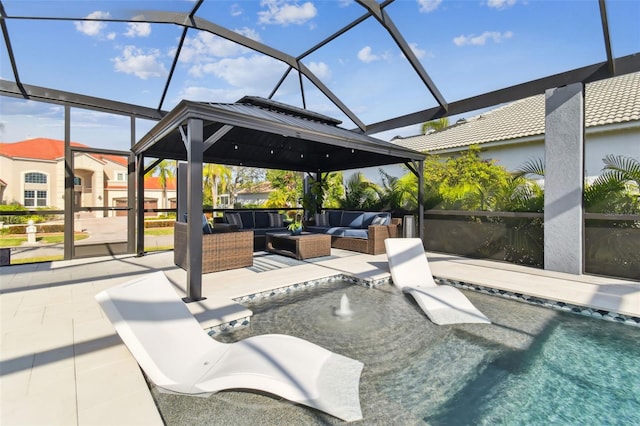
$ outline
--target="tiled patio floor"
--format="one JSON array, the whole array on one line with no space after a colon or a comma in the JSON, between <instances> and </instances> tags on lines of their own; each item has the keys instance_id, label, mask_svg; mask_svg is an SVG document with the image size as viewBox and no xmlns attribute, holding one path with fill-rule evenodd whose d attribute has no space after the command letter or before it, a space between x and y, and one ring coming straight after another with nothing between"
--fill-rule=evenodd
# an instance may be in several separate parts
<instances>
[{"instance_id":1,"label":"tiled patio floor","mask_svg":"<svg viewBox=\"0 0 640 426\"><path fill-rule=\"evenodd\" d=\"M139 369L93 298L99 291L150 271L163 270L180 292L184 292L186 273L173 265L173 252L163 252L140 257L122 256L5 267L0 268L1 339L0 344L0 424L81 425L97 424L122 425L163 424ZM495 262L466 259L442 254L428 254L433 274L439 277L640 317L640 283L600 277L560 274ZM270 257L262 256L254 267L203 275L203 302L189 305L204 327L245 317L251 313L231 299L297 283L340 274L375 280L388 276L386 255L372 256L333 249L333 256L295 265L270 264Z\"/></svg>"}]
</instances>

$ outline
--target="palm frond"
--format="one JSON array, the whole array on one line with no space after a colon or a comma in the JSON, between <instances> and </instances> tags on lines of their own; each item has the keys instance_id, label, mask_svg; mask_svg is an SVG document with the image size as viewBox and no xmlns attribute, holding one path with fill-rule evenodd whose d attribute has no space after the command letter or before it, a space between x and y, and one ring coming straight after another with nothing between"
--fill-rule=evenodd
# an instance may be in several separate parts
<instances>
[{"instance_id":1,"label":"palm frond","mask_svg":"<svg viewBox=\"0 0 640 426\"><path fill-rule=\"evenodd\" d=\"M520 166L516 171L515 177L522 177L528 175L535 175L544 177L545 172L544 165L544 161L540 158L535 159L530 159Z\"/></svg>"},{"instance_id":2,"label":"palm frond","mask_svg":"<svg viewBox=\"0 0 640 426\"><path fill-rule=\"evenodd\" d=\"M602 210L603 206L607 204L621 192L624 191L624 183L613 176L609 176L602 174L592 183L584 188L584 205L585 209L591 212L594 212Z\"/></svg>"},{"instance_id":3,"label":"palm frond","mask_svg":"<svg viewBox=\"0 0 640 426\"><path fill-rule=\"evenodd\" d=\"M621 155L614 156L616 155L608 154L603 160L605 166L603 175L611 176L622 182L629 181L634 181L640 187L640 161L634 158Z\"/></svg>"}]
</instances>

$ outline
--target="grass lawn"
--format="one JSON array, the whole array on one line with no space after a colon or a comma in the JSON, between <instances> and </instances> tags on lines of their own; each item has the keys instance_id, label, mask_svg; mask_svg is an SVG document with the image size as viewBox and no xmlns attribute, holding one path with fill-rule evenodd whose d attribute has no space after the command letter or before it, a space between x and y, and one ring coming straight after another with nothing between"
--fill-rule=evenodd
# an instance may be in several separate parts
<instances>
[{"instance_id":1,"label":"grass lawn","mask_svg":"<svg viewBox=\"0 0 640 426\"><path fill-rule=\"evenodd\" d=\"M11 259L11 265L34 263L54 261L64 260L64 256L60 255L56 256L34 257L22 259Z\"/></svg>"},{"instance_id":2,"label":"grass lawn","mask_svg":"<svg viewBox=\"0 0 640 426\"><path fill-rule=\"evenodd\" d=\"M144 234L147 236L154 236L173 235L174 233L174 229L172 228L167 227L163 228L153 228L145 229Z\"/></svg>"},{"instance_id":3,"label":"grass lawn","mask_svg":"<svg viewBox=\"0 0 640 426\"><path fill-rule=\"evenodd\" d=\"M28 241L26 236L8 235L8 236L0 238L0 247L14 247L19 246ZM64 235L61 233L57 233L53 234L42 234L36 237L36 241L41 243L48 244L58 244L64 242ZM85 239L90 236L86 233L76 233L74 236L74 240L77 241Z\"/></svg>"}]
</instances>

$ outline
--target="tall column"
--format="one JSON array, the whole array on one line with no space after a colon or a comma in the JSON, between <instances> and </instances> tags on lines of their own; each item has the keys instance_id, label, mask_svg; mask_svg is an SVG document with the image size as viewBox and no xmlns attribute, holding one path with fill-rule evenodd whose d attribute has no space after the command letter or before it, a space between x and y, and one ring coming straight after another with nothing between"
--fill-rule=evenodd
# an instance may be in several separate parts
<instances>
[{"instance_id":1,"label":"tall column","mask_svg":"<svg viewBox=\"0 0 640 426\"><path fill-rule=\"evenodd\" d=\"M177 216L176 221L181 222L185 222L185 216L187 213L187 185L188 167L187 163L181 161L178 163L177 172Z\"/></svg>"},{"instance_id":2,"label":"tall column","mask_svg":"<svg viewBox=\"0 0 640 426\"><path fill-rule=\"evenodd\" d=\"M202 247L203 231L202 226L203 204L203 195L202 191L203 181L203 152L204 148L203 137L203 121L198 119L189 119L187 133L187 212L188 216L187 239L187 296L185 302L203 300L201 291L202 283Z\"/></svg>"},{"instance_id":3,"label":"tall column","mask_svg":"<svg viewBox=\"0 0 640 426\"><path fill-rule=\"evenodd\" d=\"M549 270L580 275L583 271L583 198L584 174L584 87L582 82L546 91L545 152L544 247L544 268Z\"/></svg>"},{"instance_id":4,"label":"tall column","mask_svg":"<svg viewBox=\"0 0 640 426\"><path fill-rule=\"evenodd\" d=\"M64 259L69 260L73 258L75 245L74 240L74 175L74 161L73 154L70 143L70 109L69 105L65 105L64 110L65 112L64 117L64 149L65 153L64 170Z\"/></svg>"},{"instance_id":5,"label":"tall column","mask_svg":"<svg viewBox=\"0 0 640 426\"><path fill-rule=\"evenodd\" d=\"M144 155L141 153L136 155L136 181L135 179L136 187L135 209L136 223L136 236L137 256L144 256L145 252L144 241L144 201L145 197L144 182L145 169L144 162Z\"/></svg>"}]
</instances>

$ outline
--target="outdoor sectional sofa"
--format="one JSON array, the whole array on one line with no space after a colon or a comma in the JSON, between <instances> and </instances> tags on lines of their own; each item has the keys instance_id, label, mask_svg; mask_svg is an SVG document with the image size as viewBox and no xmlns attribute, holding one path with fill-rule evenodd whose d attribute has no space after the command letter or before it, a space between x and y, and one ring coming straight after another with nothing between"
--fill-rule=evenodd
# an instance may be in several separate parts
<instances>
[{"instance_id":1,"label":"outdoor sectional sofa","mask_svg":"<svg viewBox=\"0 0 640 426\"><path fill-rule=\"evenodd\" d=\"M287 222L284 215L271 211L255 210L243 209L245 210L223 211L223 222L231 225L235 225L241 230L249 230L253 231L254 245L254 251L265 250L266 237L266 233L288 232L287 226Z\"/></svg>"},{"instance_id":2,"label":"outdoor sectional sofa","mask_svg":"<svg viewBox=\"0 0 640 426\"><path fill-rule=\"evenodd\" d=\"M398 225L392 222L390 212L372 212L329 210L315 216L315 225L305 225L305 231L316 233L323 233L331 235L332 239L331 247L375 255L385 253L385 247L384 240L388 238L394 238L398 236Z\"/></svg>"}]
</instances>

